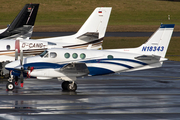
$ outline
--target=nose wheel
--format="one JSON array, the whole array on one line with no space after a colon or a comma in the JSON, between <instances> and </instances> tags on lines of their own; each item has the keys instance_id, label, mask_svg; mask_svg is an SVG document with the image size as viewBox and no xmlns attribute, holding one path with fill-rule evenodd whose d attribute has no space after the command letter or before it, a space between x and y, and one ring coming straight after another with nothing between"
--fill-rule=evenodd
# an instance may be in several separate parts
<instances>
[{"instance_id":1,"label":"nose wheel","mask_svg":"<svg viewBox=\"0 0 180 120\"><path fill-rule=\"evenodd\" d=\"M75 81L72 82L68 81L64 81L61 86L62 86L62 89L66 91L76 91L77 89L77 84L73 82Z\"/></svg>"},{"instance_id":2,"label":"nose wheel","mask_svg":"<svg viewBox=\"0 0 180 120\"><path fill-rule=\"evenodd\" d=\"M6 88L8 91L12 91L15 87L14 83L13 82L9 82L6 84Z\"/></svg>"}]
</instances>

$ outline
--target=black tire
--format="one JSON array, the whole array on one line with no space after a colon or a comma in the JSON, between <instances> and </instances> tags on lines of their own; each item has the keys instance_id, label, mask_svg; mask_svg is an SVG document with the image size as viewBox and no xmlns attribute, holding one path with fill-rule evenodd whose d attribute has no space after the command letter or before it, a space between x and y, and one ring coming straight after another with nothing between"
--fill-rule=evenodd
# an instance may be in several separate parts
<instances>
[{"instance_id":1,"label":"black tire","mask_svg":"<svg viewBox=\"0 0 180 120\"><path fill-rule=\"evenodd\" d=\"M68 89L67 87L68 91L76 91L77 89L77 84L75 82L74 85L72 88L70 84L71 84L70 82L68 85Z\"/></svg>"},{"instance_id":2,"label":"black tire","mask_svg":"<svg viewBox=\"0 0 180 120\"><path fill-rule=\"evenodd\" d=\"M6 85L6 89L9 91L12 91L15 87L14 83L10 82L9 81Z\"/></svg>"},{"instance_id":3,"label":"black tire","mask_svg":"<svg viewBox=\"0 0 180 120\"><path fill-rule=\"evenodd\" d=\"M64 90L68 90L68 87L70 82L68 81L64 81L61 85L62 89Z\"/></svg>"}]
</instances>

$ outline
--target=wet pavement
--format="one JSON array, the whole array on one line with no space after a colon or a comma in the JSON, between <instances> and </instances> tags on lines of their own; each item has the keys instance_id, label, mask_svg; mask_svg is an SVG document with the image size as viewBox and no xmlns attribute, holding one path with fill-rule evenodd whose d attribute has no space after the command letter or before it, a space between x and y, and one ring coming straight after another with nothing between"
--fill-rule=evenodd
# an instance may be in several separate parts
<instances>
[{"instance_id":1,"label":"wet pavement","mask_svg":"<svg viewBox=\"0 0 180 120\"><path fill-rule=\"evenodd\" d=\"M110 120L115 119L130 120L134 119L139 120L149 119L158 120L180 120L180 62L168 61L164 63L163 67L155 69L140 71L125 73L118 73L110 75L104 76L99 76L80 78L76 81L78 88L76 92L68 92L62 91L61 86L61 81L54 79L50 80L46 80L26 79L24 84L24 88L17 88L13 91L7 92L5 86L7 82L0 81L0 120L41 120L58 119L75 120L79 119L84 120L84 119L93 120Z\"/></svg>"}]
</instances>

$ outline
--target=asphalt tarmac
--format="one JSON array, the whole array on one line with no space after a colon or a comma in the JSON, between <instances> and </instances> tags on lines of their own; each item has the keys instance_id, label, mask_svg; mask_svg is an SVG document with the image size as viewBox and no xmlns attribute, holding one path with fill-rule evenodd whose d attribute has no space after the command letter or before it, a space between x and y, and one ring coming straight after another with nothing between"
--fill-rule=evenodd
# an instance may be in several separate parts
<instances>
[{"instance_id":1,"label":"asphalt tarmac","mask_svg":"<svg viewBox=\"0 0 180 120\"><path fill-rule=\"evenodd\" d=\"M105 37L149 37L155 32L106 32ZM32 37L52 37L63 36L72 35L76 33L77 32L33 32ZM171 36L176 37L180 37L180 32L173 32L173 35Z\"/></svg>"},{"instance_id":2,"label":"asphalt tarmac","mask_svg":"<svg viewBox=\"0 0 180 120\"><path fill-rule=\"evenodd\" d=\"M62 91L61 86L61 81L54 79L50 80L46 80L26 79L24 83L24 88L17 88L13 91L6 91L5 84L6 86L6 81L0 81L0 120L48 120L52 119L55 120L59 119L64 120L133 120L151 120L149 119L158 120L180 120L180 76L179 72L180 68L180 62L168 61L164 63L163 67L149 70L140 71L125 73L119 73L103 76L99 76L79 78L76 82L78 86L77 92L72 92Z\"/></svg>"}]
</instances>

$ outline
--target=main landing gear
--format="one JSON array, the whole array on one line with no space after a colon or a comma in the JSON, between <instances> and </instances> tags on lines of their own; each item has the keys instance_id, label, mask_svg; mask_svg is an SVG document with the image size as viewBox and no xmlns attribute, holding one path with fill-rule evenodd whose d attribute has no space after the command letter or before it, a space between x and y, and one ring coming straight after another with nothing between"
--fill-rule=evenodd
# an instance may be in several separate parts
<instances>
[{"instance_id":1,"label":"main landing gear","mask_svg":"<svg viewBox=\"0 0 180 120\"><path fill-rule=\"evenodd\" d=\"M61 86L64 91L76 91L77 87L77 85L73 80L72 82L68 81L64 81Z\"/></svg>"}]
</instances>

